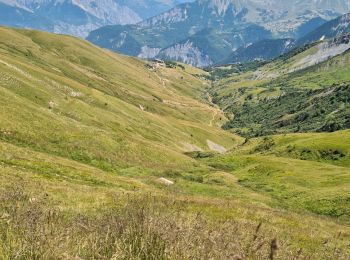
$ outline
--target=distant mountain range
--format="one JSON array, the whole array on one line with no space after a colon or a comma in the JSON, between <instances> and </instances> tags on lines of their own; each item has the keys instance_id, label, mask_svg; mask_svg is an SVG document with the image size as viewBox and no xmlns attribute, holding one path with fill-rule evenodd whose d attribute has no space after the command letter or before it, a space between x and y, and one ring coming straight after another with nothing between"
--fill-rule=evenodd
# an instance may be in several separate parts
<instances>
[{"instance_id":1,"label":"distant mountain range","mask_svg":"<svg viewBox=\"0 0 350 260\"><path fill-rule=\"evenodd\" d=\"M346 14L337 18L325 23L319 27L305 35L301 38L296 41L293 39L269 39L261 41L245 47L240 48L231 54L227 58L220 62L220 64L224 64L240 62L247 62L255 60L267 60L275 58L289 51L294 48L322 40L329 39L350 33L350 14Z\"/></svg>"},{"instance_id":2,"label":"distant mountain range","mask_svg":"<svg viewBox=\"0 0 350 260\"><path fill-rule=\"evenodd\" d=\"M314 30L307 34L303 37L297 41L297 45L303 45L307 43L311 43L322 39L328 39L336 37L350 32L350 13L348 13L326 23Z\"/></svg>"},{"instance_id":3,"label":"distant mountain range","mask_svg":"<svg viewBox=\"0 0 350 260\"><path fill-rule=\"evenodd\" d=\"M29 28L44 30L57 33L69 34L81 37L86 37L90 31L109 24L132 24L165 11L182 2L185 0L90 0L0 0L0 24L2 25Z\"/></svg>"},{"instance_id":4,"label":"distant mountain range","mask_svg":"<svg viewBox=\"0 0 350 260\"><path fill-rule=\"evenodd\" d=\"M350 11L350 2L346 0L289 0L196 0L44 0L0 0L0 25L37 29L87 38L92 43L117 52L142 58L156 58L179 61L201 67L211 66L215 64L241 62L256 60L265 60L274 58L298 46L324 38L331 38L349 31L349 16L337 17Z\"/></svg>"},{"instance_id":5,"label":"distant mountain range","mask_svg":"<svg viewBox=\"0 0 350 260\"><path fill-rule=\"evenodd\" d=\"M87 39L98 45L118 52L143 58L160 58L180 61L197 66L208 66L226 59L234 51L268 39L292 38L299 39L326 22L350 11L350 2L346 0L329 1L325 0L269 0L265 1L255 0L198 0L192 3L181 4L166 12L133 25L120 25L103 27L90 33Z\"/></svg>"}]
</instances>

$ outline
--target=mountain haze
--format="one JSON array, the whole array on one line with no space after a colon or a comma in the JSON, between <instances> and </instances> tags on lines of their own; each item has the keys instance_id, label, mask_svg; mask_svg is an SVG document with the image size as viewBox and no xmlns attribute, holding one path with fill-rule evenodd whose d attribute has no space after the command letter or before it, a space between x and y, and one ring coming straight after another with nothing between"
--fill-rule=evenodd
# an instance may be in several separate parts
<instances>
[{"instance_id":1,"label":"mountain haze","mask_svg":"<svg viewBox=\"0 0 350 260\"><path fill-rule=\"evenodd\" d=\"M350 33L350 13L348 13L328 22L307 34L305 36L298 40L297 44L300 45L310 43L324 39L330 39L339 36L343 34Z\"/></svg>"},{"instance_id":2,"label":"mountain haze","mask_svg":"<svg viewBox=\"0 0 350 260\"><path fill-rule=\"evenodd\" d=\"M239 48L267 39L293 37L299 37L318 27L325 21L332 19L350 10L349 2L345 0L333 1L317 1L313 0L303 1L294 1L291 9L289 1L283 1L271 0L267 1L249 0L236 1L230 0L199 0L192 3L182 4L162 14L143 21L135 25L103 27L89 34L88 40L102 47L130 55L146 58L153 58L158 56L165 59L178 60L198 66L207 66L224 59L229 54Z\"/></svg>"},{"instance_id":3,"label":"mountain haze","mask_svg":"<svg viewBox=\"0 0 350 260\"><path fill-rule=\"evenodd\" d=\"M147 19L154 16L158 15L163 12L167 11L173 7L182 3L192 2L195 0L116 0L117 3L123 6L126 6L135 12L143 19Z\"/></svg>"},{"instance_id":4,"label":"mountain haze","mask_svg":"<svg viewBox=\"0 0 350 260\"><path fill-rule=\"evenodd\" d=\"M221 64L239 62L247 62L257 60L267 60L275 58L285 53L294 48L300 47L304 45L319 41L327 40L344 35L350 32L350 14L346 14L323 24L305 35L297 40L291 39L273 39L263 40L254 44L244 47L240 48L229 55L229 57L220 62Z\"/></svg>"},{"instance_id":5,"label":"mountain haze","mask_svg":"<svg viewBox=\"0 0 350 260\"><path fill-rule=\"evenodd\" d=\"M89 32L102 26L112 24L133 24L169 9L179 3L178 1L148 0L144 1L138 0L131 1L115 0L16 0L0 0L0 24L5 25L18 27L39 29L57 33L69 34L81 37L86 37Z\"/></svg>"}]
</instances>

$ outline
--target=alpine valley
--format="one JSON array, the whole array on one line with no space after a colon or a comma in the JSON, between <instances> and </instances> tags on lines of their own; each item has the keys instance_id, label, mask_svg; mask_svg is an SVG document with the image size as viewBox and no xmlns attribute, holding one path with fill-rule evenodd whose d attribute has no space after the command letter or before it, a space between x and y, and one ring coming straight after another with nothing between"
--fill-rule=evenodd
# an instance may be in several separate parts
<instances>
[{"instance_id":1,"label":"alpine valley","mask_svg":"<svg viewBox=\"0 0 350 260\"><path fill-rule=\"evenodd\" d=\"M0 10L3 24L19 21L14 27L0 26L0 259L106 259L125 260L190 259L350 260L350 26L349 1L219 0L201 0L189 3L173 1L23 1L3 1ZM119 25L104 26L90 33L88 39L45 31L83 35L91 28L110 23Z\"/></svg>"}]
</instances>

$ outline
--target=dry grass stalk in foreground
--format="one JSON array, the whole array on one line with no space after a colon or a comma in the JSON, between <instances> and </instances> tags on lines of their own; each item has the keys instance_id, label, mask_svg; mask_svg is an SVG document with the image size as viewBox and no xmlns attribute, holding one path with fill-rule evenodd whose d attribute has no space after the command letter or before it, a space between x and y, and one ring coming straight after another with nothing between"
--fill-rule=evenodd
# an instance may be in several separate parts
<instances>
[{"instance_id":1,"label":"dry grass stalk in foreground","mask_svg":"<svg viewBox=\"0 0 350 260\"><path fill-rule=\"evenodd\" d=\"M134 195L116 199L115 207L102 210L97 214L85 215L73 215L51 207L47 195L37 198L32 198L19 187L7 190L1 194L0 245L0 258L5 259L127 259L286 259L312 258L302 255L302 251L292 252L285 243L278 244L272 233L266 230L263 225L243 224L232 221L212 223L199 214L186 213L185 205L169 199Z\"/></svg>"}]
</instances>

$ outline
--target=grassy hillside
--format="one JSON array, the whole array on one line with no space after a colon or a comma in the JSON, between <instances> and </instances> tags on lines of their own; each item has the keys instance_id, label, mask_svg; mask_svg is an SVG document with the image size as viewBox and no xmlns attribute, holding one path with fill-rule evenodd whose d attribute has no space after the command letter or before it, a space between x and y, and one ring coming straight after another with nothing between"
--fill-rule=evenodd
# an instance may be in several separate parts
<instances>
[{"instance_id":1,"label":"grassy hillside","mask_svg":"<svg viewBox=\"0 0 350 260\"><path fill-rule=\"evenodd\" d=\"M247 69L235 66L228 68L220 68L211 73L215 75L220 75L219 71L226 71L227 76L220 79L216 78L212 92L214 102L220 105L232 119L224 127L247 137L261 136L278 133L303 132L329 132L350 128L349 116L350 111L349 90L350 74L349 70L350 54L345 48L349 48L348 35L326 42L316 43L295 50L268 63L263 64L257 68L249 63Z\"/></svg>"},{"instance_id":2,"label":"grassy hillside","mask_svg":"<svg viewBox=\"0 0 350 260\"><path fill-rule=\"evenodd\" d=\"M293 211L306 210L325 215L334 216L349 221L350 213L350 207L348 194L350 179L350 130L331 133L293 134L270 136L252 139L229 154L213 159L206 159L208 164L219 169L227 169L235 175L242 186L269 195L275 200L271 203L284 207L293 209Z\"/></svg>"},{"instance_id":3,"label":"grassy hillside","mask_svg":"<svg viewBox=\"0 0 350 260\"><path fill-rule=\"evenodd\" d=\"M329 134L284 135L249 140L219 129L227 120L208 94L208 73L192 67L181 65L167 67L119 55L96 47L82 40L71 37L32 31L0 28L0 259L86 258L91 259L342 259L348 259L350 238L348 194L349 162L348 131ZM172 181L174 185L166 186L160 177Z\"/></svg>"},{"instance_id":4,"label":"grassy hillside","mask_svg":"<svg viewBox=\"0 0 350 260\"><path fill-rule=\"evenodd\" d=\"M65 257L79 256L85 258L115 257L119 259L148 257L183 258L189 259L195 257L229 258L233 254L240 257L255 258L267 258L272 254L277 258L287 259L292 257L327 259L334 257L345 260L349 254L350 229L347 223L348 205L343 203L347 195L346 182L347 171L337 173L332 166L301 161L256 155L229 155L212 159L208 162L198 161L203 165L207 164L211 170L203 170L196 172L170 171L159 174L176 182L172 187L162 187L154 173L139 169L137 177L131 169L113 173L107 172L85 164L1 142L1 177L0 195L2 216L0 220L1 239L0 254L2 258ZM309 211L330 216L339 220L313 215ZM332 180L332 174L338 178L326 185L322 182ZM311 174L317 174L317 180L307 178ZM322 203L325 193L332 196ZM289 175L283 178L284 173L290 170ZM298 175L303 168L302 178Z\"/></svg>"},{"instance_id":5,"label":"grassy hillside","mask_svg":"<svg viewBox=\"0 0 350 260\"><path fill-rule=\"evenodd\" d=\"M296 134L292 134L278 135L252 139L248 141L245 145L240 148L239 153L248 154L255 152L303 160L308 160L322 162L345 167L350 167L350 148L349 146L350 130L344 130L331 133L318 133Z\"/></svg>"},{"instance_id":6,"label":"grassy hillside","mask_svg":"<svg viewBox=\"0 0 350 260\"><path fill-rule=\"evenodd\" d=\"M185 167L193 163L181 154L192 146L197 146L204 150L208 149L207 140L228 148L239 142L239 138L209 126L225 119L221 112L205 103L205 81L198 79L180 68L175 69L161 68L151 71L145 63L128 57L119 56L94 47L89 43L66 36L58 36L32 31L18 31L1 28L1 83L1 115L0 136L1 140L20 146L30 147L34 150L51 153L102 168L110 169L117 166L124 167L136 164L148 167L174 167L174 161L182 161L181 165Z\"/></svg>"}]
</instances>

